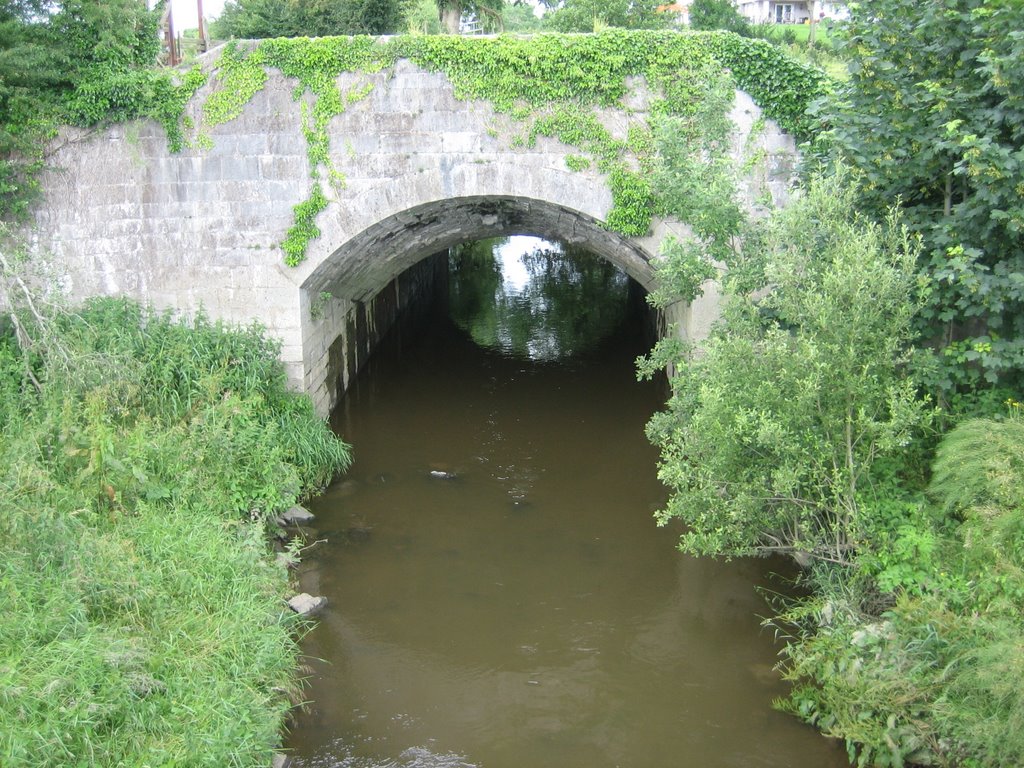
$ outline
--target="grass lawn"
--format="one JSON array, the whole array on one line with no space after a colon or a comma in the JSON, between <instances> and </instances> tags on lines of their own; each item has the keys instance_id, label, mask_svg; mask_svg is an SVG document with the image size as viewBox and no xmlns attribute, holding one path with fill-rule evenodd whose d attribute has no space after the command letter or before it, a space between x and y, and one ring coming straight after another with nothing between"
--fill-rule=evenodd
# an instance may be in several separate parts
<instances>
[{"instance_id":1,"label":"grass lawn","mask_svg":"<svg viewBox=\"0 0 1024 768\"><path fill-rule=\"evenodd\" d=\"M811 24L769 24L766 28L772 36L779 40L790 37L786 33L791 32L796 43L807 43L811 29ZM816 40L816 44L822 43L831 44L831 40L829 34L829 24L825 23L818 23L815 30Z\"/></svg>"}]
</instances>

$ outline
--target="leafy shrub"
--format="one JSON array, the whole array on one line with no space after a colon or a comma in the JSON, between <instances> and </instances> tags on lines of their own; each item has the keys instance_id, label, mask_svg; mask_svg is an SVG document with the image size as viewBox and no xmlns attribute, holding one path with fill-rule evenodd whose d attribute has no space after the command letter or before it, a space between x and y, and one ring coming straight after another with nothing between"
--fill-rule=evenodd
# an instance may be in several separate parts
<instances>
[{"instance_id":1,"label":"leafy shrub","mask_svg":"<svg viewBox=\"0 0 1024 768\"><path fill-rule=\"evenodd\" d=\"M864 612L863 604L871 599L844 573L819 564L813 577L818 593L770 622L792 633L784 649L782 667L784 678L796 684L787 699L776 703L779 707L818 727L824 733L844 740L851 763L861 767L901 768L915 762L932 763L941 750L928 718L934 693L930 684L935 670L949 662L950 649L934 628L949 618L942 608L904 601L879 617Z\"/></svg>"},{"instance_id":2,"label":"leafy shrub","mask_svg":"<svg viewBox=\"0 0 1024 768\"><path fill-rule=\"evenodd\" d=\"M1007 420L967 420L945 436L938 447L929 495L935 502L929 507L893 492L870 508L875 515L855 571L815 570L816 596L785 611L779 621L793 633L784 653L786 676L798 684L784 707L845 741L858 765L901 765L917 761L990 768L1024 764L1024 700L1019 683L1024 670L1024 471L1024 429L1014 400ZM878 600L878 589L889 591L888 600Z\"/></svg>"},{"instance_id":3,"label":"leafy shrub","mask_svg":"<svg viewBox=\"0 0 1024 768\"><path fill-rule=\"evenodd\" d=\"M803 198L777 214L764 238L746 240L743 257L754 261L760 276L760 294L729 295L724 318L697 356L663 360L656 349L652 361L676 365L669 410L652 418L647 432L662 451L659 476L673 490L667 508L657 515L660 523L679 517L688 526L680 546L693 553L731 556L774 551L850 563L862 523L858 492L868 480L875 459L900 451L927 416L927 407L899 364L905 359L914 307L914 247L898 227L881 228L850 215L850 191L841 178L816 181Z\"/></svg>"}]
</instances>

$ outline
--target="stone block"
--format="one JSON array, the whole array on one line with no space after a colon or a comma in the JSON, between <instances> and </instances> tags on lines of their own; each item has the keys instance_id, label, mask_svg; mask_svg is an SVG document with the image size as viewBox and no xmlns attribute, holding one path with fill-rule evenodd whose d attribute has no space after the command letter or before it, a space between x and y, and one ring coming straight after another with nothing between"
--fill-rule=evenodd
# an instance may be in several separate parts
<instances>
[{"instance_id":1,"label":"stone block","mask_svg":"<svg viewBox=\"0 0 1024 768\"><path fill-rule=\"evenodd\" d=\"M448 132L441 134L441 144L440 149L443 154L469 153L476 153L480 151L481 145L480 135L478 132L464 131L462 132Z\"/></svg>"},{"instance_id":2,"label":"stone block","mask_svg":"<svg viewBox=\"0 0 1024 768\"><path fill-rule=\"evenodd\" d=\"M315 597L306 593L301 593L294 596L287 601L288 607L296 613L302 616L311 616L315 615L324 609L328 602L326 597L320 596Z\"/></svg>"}]
</instances>

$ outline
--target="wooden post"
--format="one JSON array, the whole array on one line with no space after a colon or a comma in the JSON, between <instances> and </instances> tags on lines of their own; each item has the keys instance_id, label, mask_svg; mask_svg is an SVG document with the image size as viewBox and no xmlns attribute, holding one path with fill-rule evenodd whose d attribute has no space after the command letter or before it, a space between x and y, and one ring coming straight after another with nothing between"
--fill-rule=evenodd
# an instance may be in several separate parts
<instances>
[{"instance_id":1,"label":"wooden post","mask_svg":"<svg viewBox=\"0 0 1024 768\"><path fill-rule=\"evenodd\" d=\"M169 2L167 8L166 42L168 51L168 64L173 67L178 65L179 59L177 54L176 39L174 28L172 8Z\"/></svg>"}]
</instances>

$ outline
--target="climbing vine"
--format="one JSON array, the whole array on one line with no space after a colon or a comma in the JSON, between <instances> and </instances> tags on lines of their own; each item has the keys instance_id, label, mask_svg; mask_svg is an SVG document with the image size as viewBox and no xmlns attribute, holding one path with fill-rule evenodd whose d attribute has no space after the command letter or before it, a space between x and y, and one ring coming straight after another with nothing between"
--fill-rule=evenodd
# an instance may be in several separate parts
<instances>
[{"instance_id":1,"label":"climbing vine","mask_svg":"<svg viewBox=\"0 0 1024 768\"><path fill-rule=\"evenodd\" d=\"M297 81L293 94L301 105L312 183L310 197L295 207L295 222L283 244L288 264L300 263L310 240L318 234L314 217L328 205L322 179L337 190L344 187L344 177L331 163L329 129L330 121L373 89L369 77L346 92L337 83L343 72L370 75L392 68L399 59L408 59L424 70L446 74L458 98L486 100L522 126L523 134L508 137L511 147L533 146L539 137L552 137L579 151L566 160L572 171L594 167L607 176L613 202L605 226L626 235L646 235L653 215L671 210L672 204L660 198L650 181L659 155L658 127L668 121L719 138L734 87L748 91L769 117L800 138L811 131L805 112L810 101L828 89L826 75L790 59L770 44L724 32L682 33L667 31L610 30L594 35L538 35L530 38L508 37L411 36L382 39L369 37L266 40L244 49L234 45L227 47L213 70L214 88L202 107L203 115L195 143L204 145L204 129L234 118L266 82L269 68ZM593 110L603 107L619 107L631 88L630 78L643 77L656 95L650 107L651 122L634 121L625 140L614 138ZM700 143L699 160L706 164L722 152L718 138Z\"/></svg>"},{"instance_id":2,"label":"climbing vine","mask_svg":"<svg viewBox=\"0 0 1024 768\"><path fill-rule=\"evenodd\" d=\"M218 87L209 96L203 105L202 127L211 127L227 122L241 115L244 108L254 95L262 89L269 77L263 65L267 58L260 52L251 52L240 49L236 42L231 42L226 46L217 63L217 73Z\"/></svg>"},{"instance_id":3,"label":"climbing vine","mask_svg":"<svg viewBox=\"0 0 1024 768\"><path fill-rule=\"evenodd\" d=\"M565 159L566 167L571 170L576 171L582 171L590 168L591 164L590 160L588 158L578 155L568 155Z\"/></svg>"},{"instance_id":4,"label":"climbing vine","mask_svg":"<svg viewBox=\"0 0 1024 768\"><path fill-rule=\"evenodd\" d=\"M313 183L310 198L296 205L293 210L295 218L293 226L289 228L281 247L285 254L285 261L288 266L297 266L304 258L308 243L320 235L320 229L315 225L315 220L319 213L327 207L328 201L319 183Z\"/></svg>"},{"instance_id":5,"label":"climbing vine","mask_svg":"<svg viewBox=\"0 0 1024 768\"><path fill-rule=\"evenodd\" d=\"M164 126L171 151L178 152L184 147L185 141L182 124L185 107L195 94L207 81L207 75L198 67L192 67L177 84L168 78L158 79L156 90L160 97L154 99L149 114Z\"/></svg>"}]
</instances>

